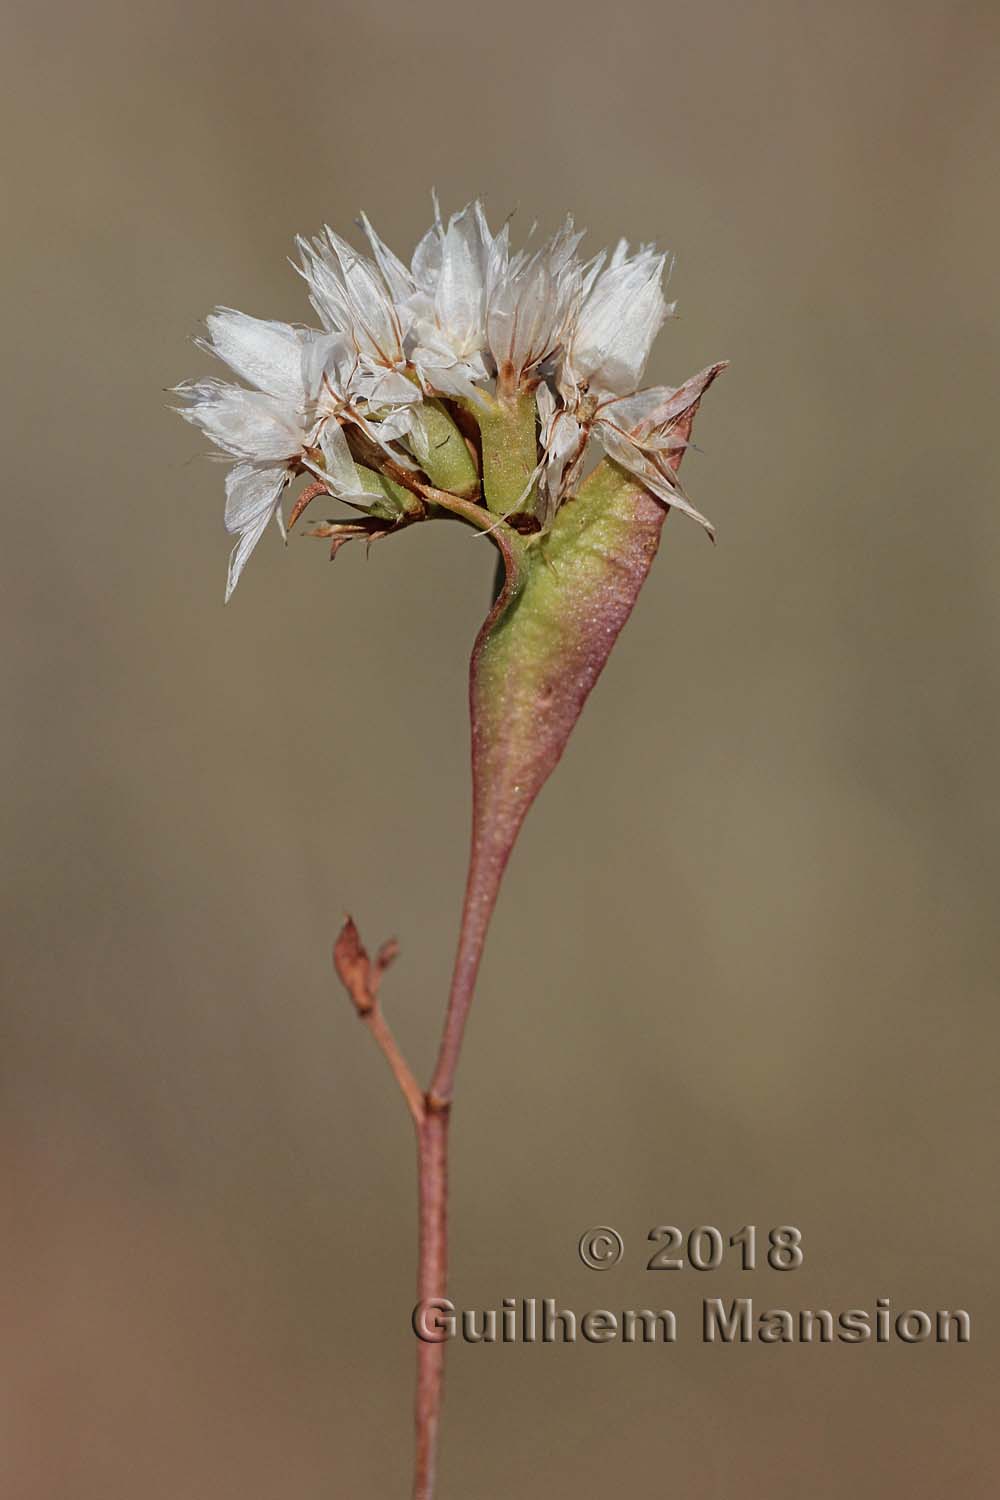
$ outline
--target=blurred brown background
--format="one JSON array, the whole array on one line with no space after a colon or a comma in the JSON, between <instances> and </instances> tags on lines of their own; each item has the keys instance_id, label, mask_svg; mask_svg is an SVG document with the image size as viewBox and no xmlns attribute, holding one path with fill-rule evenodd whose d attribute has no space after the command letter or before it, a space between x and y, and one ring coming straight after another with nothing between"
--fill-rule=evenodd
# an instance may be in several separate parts
<instances>
[{"instance_id":1,"label":"blurred brown background","mask_svg":"<svg viewBox=\"0 0 1000 1500\"><path fill-rule=\"evenodd\" d=\"M226 610L221 470L168 408L164 388L208 368L188 339L214 303L300 320L308 305L286 258L294 232L349 225L360 207L407 253L429 218L428 188L551 228L571 208L599 243L655 237L676 252L681 317L660 337L650 377L673 382L720 356L734 365L706 402L686 480L721 542L672 517L654 576L558 772L529 821L499 910L462 1069L455 1135L454 1294L462 1307L550 1294L575 1309L673 1305L683 1325L676 1348L452 1348L441 1500L674 1493L688 1497L984 1497L997 1491L995 1310L998 789L996 428L997 10L981 3L530 5L98 4L8 7L4 66L7 506L4 560L2 1259L3 1493L12 1500L294 1500L404 1496L409 1486L414 1194L409 1126L381 1062L330 978L329 943L347 905L371 942L396 931L404 944L386 1006L422 1072L431 1060L454 941L468 830L465 664L492 575L485 546L435 527L329 567L322 544L268 535ZM970 1347L703 1348L695 1334L701 1297L749 1295L762 1307L968 1307L975 1327ZM808 1259L798 1274L647 1275L650 1226L799 1224ZM622 1231L627 1260L602 1277L576 1261L579 1232L604 1222Z\"/></svg>"}]
</instances>

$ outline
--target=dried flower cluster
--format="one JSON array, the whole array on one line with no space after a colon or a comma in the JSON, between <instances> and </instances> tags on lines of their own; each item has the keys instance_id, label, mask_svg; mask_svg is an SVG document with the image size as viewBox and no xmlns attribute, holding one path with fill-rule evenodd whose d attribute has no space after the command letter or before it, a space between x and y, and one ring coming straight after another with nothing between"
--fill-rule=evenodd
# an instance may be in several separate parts
<instances>
[{"instance_id":1,"label":"dried flower cluster","mask_svg":"<svg viewBox=\"0 0 1000 1500\"><path fill-rule=\"evenodd\" d=\"M281 494L295 476L312 476L311 494L327 493L366 513L367 524L325 528L336 543L356 534L381 534L426 516L443 494L479 501L524 533L544 533L580 480L591 440L654 495L712 529L685 497L678 483L676 420L691 394L665 387L638 389L652 343L671 308L660 290L667 257L648 244L631 254L626 242L585 262L576 255L583 237L569 218L554 236L534 250L510 251L508 223L494 235L478 201L443 222L439 212L406 267L361 216L370 258L328 228L320 238L298 241L300 265L321 330L262 320L222 307L209 316L203 347L223 361L245 386L208 378L177 387L187 404L181 411L235 462L226 477L226 528L238 538L229 564L227 599L272 516L284 534Z\"/></svg>"}]
</instances>

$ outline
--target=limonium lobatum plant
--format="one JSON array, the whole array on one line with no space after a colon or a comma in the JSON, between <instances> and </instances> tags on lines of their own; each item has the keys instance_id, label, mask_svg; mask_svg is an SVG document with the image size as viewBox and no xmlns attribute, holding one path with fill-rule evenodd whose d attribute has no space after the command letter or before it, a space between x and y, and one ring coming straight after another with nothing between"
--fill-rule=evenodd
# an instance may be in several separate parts
<instances>
[{"instance_id":1,"label":"limonium lobatum plant","mask_svg":"<svg viewBox=\"0 0 1000 1500\"><path fill-rule=\"evenodd\" d=\"M387 942L371 960L349 917L333 946L336 971L392 1069L416 1129L419 1193L418 1299L443 1299L447 1285L448 1139L456 1071L484 944L505 867L526 814L555 765L651 567L667 513L678 509L712 534L677 478L701 397L725 365L715 363L677 387L640 385L651 345L671 309L661 290L667 258L650 244L583 259L572 219L537 247L511 251L508 223L494 234L478 201L443 222L435 200L435 220L406 265L361 217L366 254L331 230L298 244L301 270L319 328L263 321L223 307L209 316L203 345L243 383L206 379L180 386L184 414L233 462L226 475L226 527L237 539L228 565L227 599L272 519L283 535L320 498L341 501L348 513L313 526L308 535L329 539L331 556L353 538L380 541L417 524L446 521L485 533L500 554L494 600L472 648L470 679L473 797L471 853L454 970L436 1065L427 1088L418 1083L383 1017L379 988L397 947ZM434 1491L445 1343L421 1340L417 1344L415 1498L429 1500ZM281 502L296 481L301 487L285 523Z\"/></svg>"}]
</instances>

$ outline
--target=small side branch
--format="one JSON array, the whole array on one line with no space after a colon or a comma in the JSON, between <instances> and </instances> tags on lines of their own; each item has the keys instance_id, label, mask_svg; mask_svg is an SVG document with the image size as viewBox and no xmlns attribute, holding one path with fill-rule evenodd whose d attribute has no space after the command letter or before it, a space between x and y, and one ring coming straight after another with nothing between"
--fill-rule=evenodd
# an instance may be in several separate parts
<instances>
[{"instance_id":1,"label":"small side branch","mask_svg":"<svg viewBox=\"0 0 1000 1500\"><path fill-rule=\"evenodd\" d=\"M333 947L334 966L360 1017L369 1030L383 1054L399 1086L417 1130L422 1127L426 1112L424 1094L405 1059L381 1010L378 994L383 975L398 954L398 945L394 939L381 945L373 963L364 947L353 919L348 915Z\"/></svg>"},{"instance_id":2,"label":"small side branch","mask_svg":"<svg viewBox=\"0 0 1000 1500\"><path fill-rule=\"evenodd\" d=\"M377 994L384 974L399 952L395 940L384 943L372 961L365 949L352 918L348 915L332 949L335 968L355 1007L385 1057L403 1095L415 1126L418 1157L419 1233L418 1298L421 1305L445 1298L447 1287L447 1235L449 1106L425 1096L406 1062L381 1011ZM413 1500L433 1500L443 1383L445 1350L443 1343L420 1341L417 1350L417 1383L415 1407L416 1451Z\"/></svg>"}]
</instances>

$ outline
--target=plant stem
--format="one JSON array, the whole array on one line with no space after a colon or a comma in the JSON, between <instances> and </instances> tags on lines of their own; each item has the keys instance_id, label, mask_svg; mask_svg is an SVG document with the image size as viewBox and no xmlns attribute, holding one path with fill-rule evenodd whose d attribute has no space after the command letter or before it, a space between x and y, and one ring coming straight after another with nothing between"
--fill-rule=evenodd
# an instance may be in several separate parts
<instances>
[{"instance_id":1,"label":"plant stem","mask_svg":"<svg viewBox=\"0 0 1000 1500\"><path fill-rule=\"evenodd\" d=\"M437 1066L426 1098L424 1118L418 1126L419 1228L418 1303L425 1304L447 1297L448 1140L454 1077L488 928L507 857L496 849L482 852L474 845L468 878L455 968ZM443 1389L445 1343L419 1341L416 1404L416 1455L413 1500L432 1500Z\"/></svg>"},{"instance_id":2,"label":"plant stem","mask_svg":"<svg viewBox=\"0 0 1000 1500\"><path fill-rule=\"evenodd\" d=\"M464 901L461 927L448 1006L437 1062L428 1094L428 1102L435 1107L444 1107L450 1104L453 1094L454 1080L487 934L512 842L506 839L507 829L501 829L498 837L474 837ZM474 813L474 824L479 825L482 819Z\"/></svg>"},{"instance_id":3,"label":"plant stem","mask_svg":"<svg viewBox=\"0 0 1000 1500\"><path fill-rule=\"evenodd\" d=\"M510 848L504 839L474 836L456 962L437 1065L429 1092L423 1094L381 1011L378 994L383 973L396 954L395 944L385 945L372 965L352 921L348 918L334 947L335 967L360 1016L385 1057L404 1098L415 1127L418 1161L419 1235L417 1297L419 1306L440 1302L447 1294L448 1248L448 1140L454 1077L489 923ZM418 1340L415 1412L416 1443L413 1500L432 1500L434 1492L445 1360L445 1342ZM482 826L480 811L473 824L478 833Z\"/></svg>"},{"instance_id":4,"label":"plant stem","mask_svg":"<svg viewBox=\"0 0 1000 1500\"><path fill-rule=\"evenodd\" d=\"M448 1138L450 1109L427 1106L422 1123L417 1128L418 1153L419 1220L418 1302L424 1304L445 1298L447 1287ZM413 1500L433 1500L444 1372L445 1343L419 1340L418 1345L415 1415L416 1441Z\"/></svg>"},{"instance_id":5,"label":"plant stem","mask_svg":"<svg viewBox=\"0 0 1000 1500\"><path fill-rule=\"evenodd\" d=\"M425 1099L420 1087L406 1062L376 1000L368 1012L361 1014L363 1019L385 1057L403 1095L418 1133L423 1125L425 1113Z\"/></svg>"},{"instance_id":6,"label":"plant stem","mask_svg":"<svg viewBox=\"0 0 1000 1500\"><path fill-rule=\"evenodd\" d=\"M469 403L465 409L472 412L478 422L482 446L483 490L487 505L494 514L534 513L537 494L534 478L538 455L535 393L528 391L505 397L499 396L488 403Z\"/></svg>"}]
</instances>

